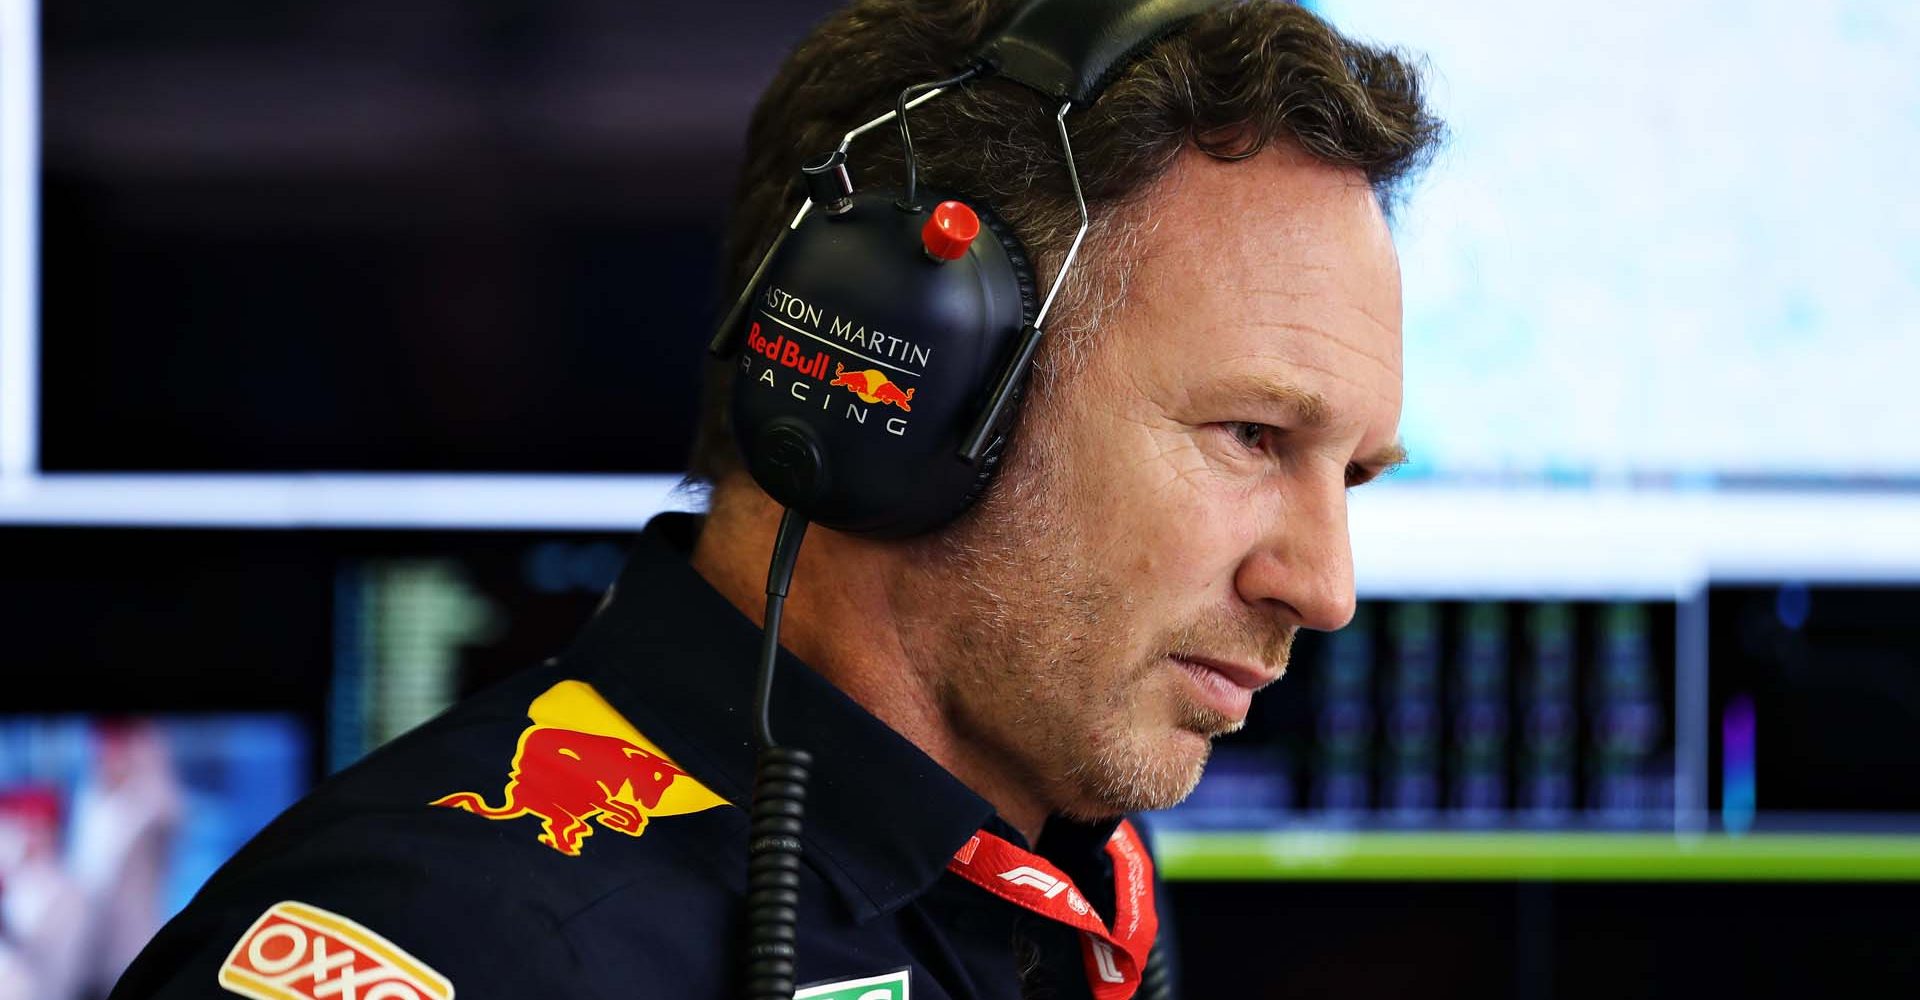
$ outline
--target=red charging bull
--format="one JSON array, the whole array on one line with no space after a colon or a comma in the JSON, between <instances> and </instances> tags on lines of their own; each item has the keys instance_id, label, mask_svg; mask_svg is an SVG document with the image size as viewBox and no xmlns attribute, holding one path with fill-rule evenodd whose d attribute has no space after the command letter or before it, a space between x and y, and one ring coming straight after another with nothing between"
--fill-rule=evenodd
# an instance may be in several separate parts
<instances>
[{"instance_id":1,"label":"red charging bull","mask_svg":"<svg viewBox=\"0 0 1920 1000\"><path fill-rule=\"evenodd\" d=\"M532 815L541 818L540 842L568 856L579 856L582 840L593 832L588 820L597 820L601 827L637 837L644 833L651 810L659 806L663 793L685 773L664 758L620 738L553 727L532 726L522 734L501 806L489 806L480 793L465 791L444 796L430 804L461 809L489 819L503 820Z\"/></svg>"},{"instance_id":2,"label":"red charging bull","mask_svg":"<svg viewBox=\"0 0 1920 1000\"><path fill-rule=\"evenodd\" d=\"M858 372L847 372L841 364L835 363L835 377L828 385L846 387L866 403L891 404L906 412L911 412L911 403L915 390L910 388L903 391L879 370L871 369Z\"/></svg>"}]
</instances>

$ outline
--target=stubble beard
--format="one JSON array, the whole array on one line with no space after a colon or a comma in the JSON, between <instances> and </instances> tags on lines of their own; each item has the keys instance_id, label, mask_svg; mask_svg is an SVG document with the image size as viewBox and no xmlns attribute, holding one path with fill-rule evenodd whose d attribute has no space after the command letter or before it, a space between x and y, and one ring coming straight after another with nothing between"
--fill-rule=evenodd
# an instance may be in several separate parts
<instances>
[{"instance_id":1,"label":"stubble beard","mask_svg":"<svg viewBox=\"0 0 1920 1000\"><path fill-rule=\"evenodd\" d=\"M1171 807L1184 799L1198 783L1215 737L1238 729L1242 724L1194 700L1165 654L1191 649L1222 630L1198 622L1143 644L1135 628L1139 601L1129 589L1091 563L1080 524L1098 511L1077 513L1057 464L1032 455L1021 469L1008 469L984 503L951 530L926 541L910 601L929 611L917 666L952 731L1043 795L1054 812L1084 821Z\"/></svg>"}]
</instances>

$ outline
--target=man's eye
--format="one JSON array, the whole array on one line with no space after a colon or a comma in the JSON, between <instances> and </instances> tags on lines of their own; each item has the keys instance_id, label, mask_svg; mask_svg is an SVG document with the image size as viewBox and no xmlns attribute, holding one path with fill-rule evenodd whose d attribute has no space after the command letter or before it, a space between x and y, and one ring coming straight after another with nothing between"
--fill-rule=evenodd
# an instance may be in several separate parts
<instances>
[{"instance_id":1,"label":"man's eye","mask_svg":"<svg viewBox=\"0 0 1920 1000\"><path fill-rule=\"evenodd\" d=\"M1269 425L1252 422L1234 422L1229 424L1229 429L1238 443L1249 450L1264 450L1267 444L1269 432L1275 430Z\"/></svg>"}]
</instances>

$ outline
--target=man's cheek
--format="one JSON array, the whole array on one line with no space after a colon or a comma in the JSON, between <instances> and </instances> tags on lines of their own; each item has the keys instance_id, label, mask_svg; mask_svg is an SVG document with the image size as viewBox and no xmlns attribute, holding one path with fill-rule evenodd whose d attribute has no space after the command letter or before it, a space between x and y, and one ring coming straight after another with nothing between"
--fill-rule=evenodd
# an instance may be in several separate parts
<instances>
[{"instance_id":1,"label":"man's cheek","mask_svg":"<svg viewBox=\"0 0 1920 1000\"><path fill-rule=\"evenodd\" d=\"M1178 619L1195 611L1193 605L1218 588L1217 583L1235 562L1229 549L1218 544L1213 536L1217 527L1200 514L1182 515L1153 525L1137 528L1122 536L1120 550L1124 555L1123 583L1135 597L1142 613L1154 615L1162 622Z\"/></svg>"},{"instance_id":2,"label":"man's cheek","mask_svg":"<svg viewBox=\"0 0 1920 1000\"><path fill-rule=\"evenodd\" d=\"M1112 562L1125 572L1125 583L1138 591L1189 594L1210 579L1209 565L1225 557L1212 555L1219 547L1219 527L1223 519L1237 516L1209 504L1192 478L1167 480L1144 498L1128 505L1123 498L1093 514L1107 543L1105 547L1119 554Z\"/></svg>"}]
</instances>

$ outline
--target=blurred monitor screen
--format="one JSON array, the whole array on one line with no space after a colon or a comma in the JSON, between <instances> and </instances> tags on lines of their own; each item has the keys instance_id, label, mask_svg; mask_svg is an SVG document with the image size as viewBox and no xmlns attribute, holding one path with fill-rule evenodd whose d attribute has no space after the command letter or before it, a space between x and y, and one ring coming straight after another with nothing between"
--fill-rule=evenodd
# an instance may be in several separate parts
<instances>
[{"instance_id":1,"label":"blurred monitor screen","mask_svg":"<svg viewBox=\"0 0 1920 1000\"><path fill-rule=\"evenodd\" d=\"M182 908L209 876L263 826L302 794L310 782L311 735L302 719L284 714L0 717L0 996L58 1000L100 996L165 920Z\"/></svg>"},{"instance_id":2,"label":"blurred monitor screen","mask_svg":"<svg viewBox=\"0 0 1920 1000\"><path fill-rule=\"evenodd\" d=\"M1299 635L1289 678L1256 701L1245 730L1221 740L1194 796L1159 818L1164 827L1204 830L1677 831L1920 835L1920 748L1912 733L1920 701L1920 587L1789 583L1714 585L1695 602L1597 601L1363 601L1353 624L1339 633ZM1682 642L1684 617L1695 619L1701 643Z\"/></svg>"},{"instance_id":3,"label":"blurred monitor screen","mask_svg":"<svg viewBox=\"0 0 1920 1000\"><path fill-rule=\"evenodd\" d=\"M1920 398L1908 384L1920 361L1920 200L1912 196L1920 101L1920 5L1898 0L1813 5L1727 1L1585 5L1502 0L1462 5L1403 0L1318 0L1311 5L1345 31L1419 52L1430 60L1430 96L1452 137L1399 216L1397 240L1405 281L1407 399L1404 430L1416 474L1451 477L1739 484L1762 482L1920 483L1920 437L1891 431L1920 426Z\"/></svg>"},{"instance_id":4,"label":"blurred monitor screen","mask_svg":"<svg viewBox=\"0 0 1920 1000\"><path fill-rule=\"evenodd\" d=\"M28 664L36 682L15 692L8 708L38 713L281 712L301 718L321 743L312 777L342 767L470 692L561 652L591 613L622 566L631 536L596 532L317 531L51 528L11 528L0 528L0 662Z\"/></svg>"},{"instance_id":5,"label":"blurred monitor screen","mask_svg":"<svg viewBox=\"0 0 1920 1000\"><path fill-rule=\"evenodd\" d=\"M303 0L256 6L193 0L168 7L41 2L41 466L47 470L413 470L591 472L678 471L686 466L706 343L720 295L720 244L747 116L786 51L833 2L774 0L678 7L666 18L657 5L557 0L511 8L472 3Z\"/></svg>"},{"instance_id":6,"label":"blurred monitor screen","mask_svg":"<svg viewBox=\"0 0 1920 1000\"><path fill-rule=\"evenodd\" d=\"M1334 634L1300 633L1288 678L1256 701L1246 729L1221 741L1194 796L1161 818L1163 825L1208 829L1558 830L1672 830L1676 821L1675 606L1671 603L1627 601L1475 602L1364 601L1353 624Z\"/></svg>"},{"instance_id":7,"label":"blurred monitor screen","mask_svg":"<svg viewBox=\"0 0 1920 1000\"><path fill-rule=\"evenodd\" d=\"M1920 591L1912 587L1790 584L1715 588L1710 594L1711 704L1707 744L1711 752L1712 805L1722 826L1731 831L1920 831L1920 741L1914 734L1920 706Z\"/></svg>"}]
</instances>

